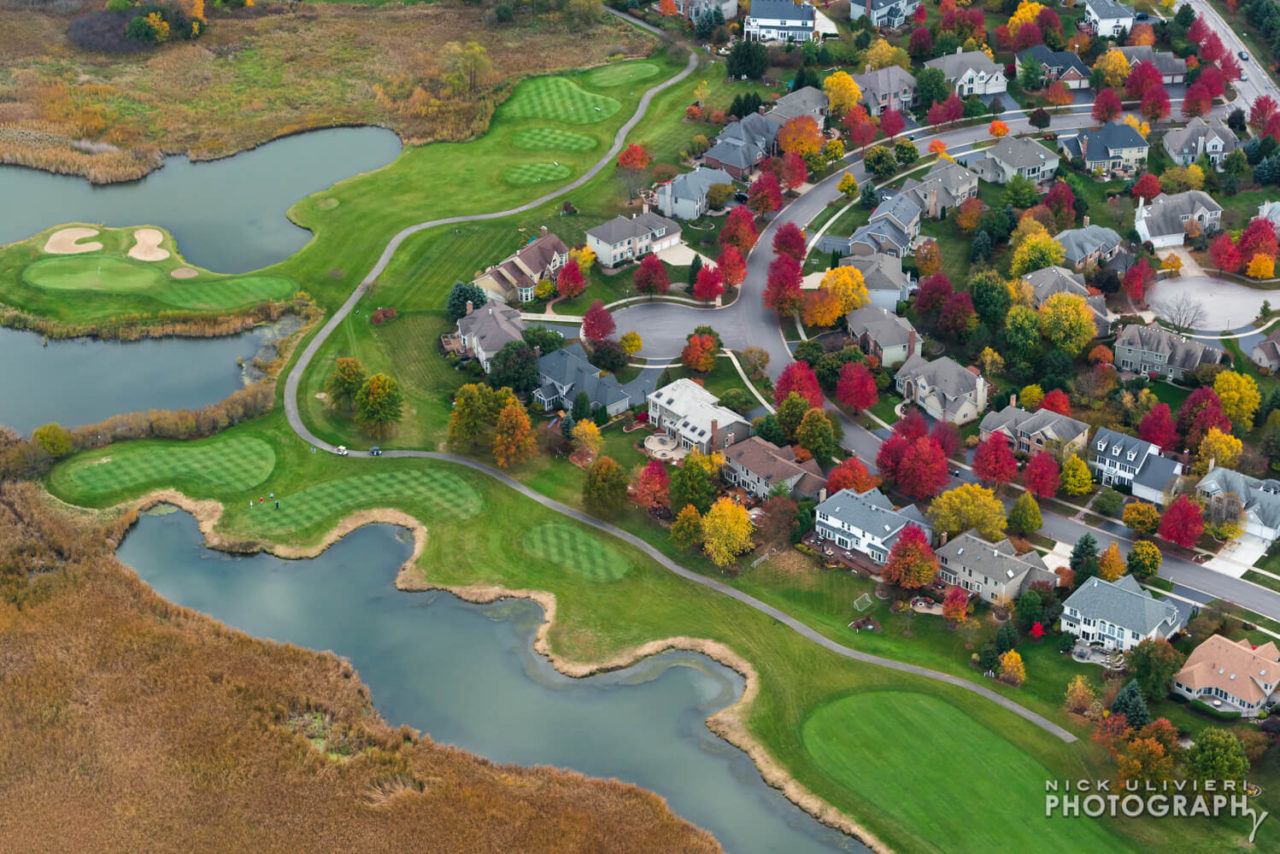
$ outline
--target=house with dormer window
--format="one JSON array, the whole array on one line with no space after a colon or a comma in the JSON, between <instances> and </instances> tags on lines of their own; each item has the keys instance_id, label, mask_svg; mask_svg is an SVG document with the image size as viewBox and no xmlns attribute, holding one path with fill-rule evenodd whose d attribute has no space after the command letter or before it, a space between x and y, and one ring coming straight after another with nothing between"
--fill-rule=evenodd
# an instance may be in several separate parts
<instances>
[{"instance_id":1,"label":"house with dormer window","mask_svg":"<svg viewBox=\"0 0 1280 854\"><path fill-rule=\"evenodd\" d=\"M895 509L889 499L876 488L860 494L850 489L843 489L816 506L814 513L816 538L821 542L830 542L842 549L863 554L877 564L883 564L902 531L909 525L918 526L930 540L933 530L914 504Z\"/></svg>"},{"instance_id":2,"label":"house with dormer window","mask_svg":"<svg viewBox=\"0 0 1280 854\"><path fill-rule=\"evenodd\" d=\"M905 26L915 10L920 4L920 0L851 0L849 13L851 22L866 17L876 28L895 29Z\"/></svg>"},{"instance_id":3,"label":"house with dormer window","mask_svg":"<svg viewBox=\"0 0 1280 854\"><path fill-rule=\"evenodd\" d=\"M868 69L865 73L853 75L853 79L858 85L862 95L862 100L870 116L878 116L889 108L904 112L908 111L914 103L916 95L916 82L914 76L897 65L891 65L884 68L874 70Z\"/></svg>"},{"instance_id":4,"label":"house with dormer window","mask_svg":"<svg viewBox=\"0 0 1280 854\"><path fill-rule=\"evenodd\" d=\"M955 536L935 551L939 561L938 576L945 584L958 586L991 604L1012 601L1037 582L1057 587L1057 575L1050 570L1035 549L1020 556L1008 538L994 545L968 531Z\"/></svg>"},{"instance_id":5,"label":"house with dormer window","mask_svg":"<svg viewBox=\"0 0 1280 854\"><path fill-rule=\"evenodd\" d=\"M582 349L577 345L559 349L540 357L537 363L540 381L532 396L534 403L541 405L545 412L571 409L579 394L586 394L592 410L602 409L611 419L621 414L632 406L631 398L612 374L600 370L590 363Z\"/></svg>"},{"instance_id":6,"label":"house with dormer window","mask_svg":"<svg viewBox=\"0 0 1280 854\"><path fill-rule=\"evenodd\" d=\"M955 53L929 60L924 63L926 67L940 70L955 92L962 98L971 95L993 95L1007 92L1007 81L1003 69L982 51L972 51L964 52L962 47L957 47Z\"/></svg>"},{"instance_id":7,"label":"house with dormer window","mask_svg":"<svg viewBox=\"0 0 1280 854\"><path fill-rule=\"evenodd\" d=\"M1060 459L1070 454L1080 454L1084 451L1090 427L1087 423L1047 409L1030 412L1016 406L1016 398L1011 398L1010 404L1001 410L987 413L980 423L980 438L984 441L996 433L1005 435L1014 451L1030 455L1043 451L1049 452Z\"/></svg>"},{"instance_id":8,"label":"house with dormer window","mask_svg":"<svg viewBox=\"0 0 1280 854\"><path fill-rule=\"evenodd\" d=\"M1061 630L1076 636L1079 640L1105 648L1126 652L1145 639L1169 638L1182 627L1182 613L1171 603L1155 599L1150 592L1143 589L1131 575L1125 575L1115 582L1108 582L1099 577L1088 578L1065 602L1061 620Z\"/></svg>"},{"instance_id":9,"label":"house with dormer window","mask_svg":"<svg viewBox=\"0 0 1280 854\"><path fill-rule=\"evenodd\" d=\"M780 42L787 43L813 41L816 37L816 9L807 3L796 3L791 0L753 0L744 23L743 35L747 41Z\"/></svg>"},{"instance_id":10,"label":"house with dormer window","mask_svg":"<svg viewBox=\"0 0 1280 854\"><path fill-rule=\"evenodd\" d=\"M656 253L680 244L681 228L677 222L646 210L628 217L620 215L586 232L587 244L595 253L602 266L615 267L628 262L638 260L647 254Z\"/></svg>"},{"instance_id":11,"label":"house with dormer window","mask_svg":"<svg viewBox=\"0 0 1280 854\"><path fill-rule=\"evenodd\" d=\"M1133 9L1115 0L1085 0L1085 13L1083 27L1100 37L1114 37L1128 32L1133 28L1135 17Z\"/></svg>"},{"instance_id":12,"label":"house with dormer window","mask_svg":"<svg viewBox=\"0 0 1280 854\"><path fill-rule=\"evenodd\" d=\"M697 449L704 453L723 449L750 436L751 426L739 413L720 405L718 397L688 378L681 378L648 394L648 416L651 423L677 440L684 449Z\"/></svg>"},{"instance_id":13,"label":"house with dormer window","mask_svg":"<svg viewBox=\"0 0 1280 854\"><path fill-rule=\"evenodd\" d=\"M1164 505L1182 474L1181 463L1161 455L1159 447L1139 438L1101 427L1092 438L1088 458L1088 464L1095 477L1105 485L1129 488L1134 496L1158 505Z\"/></svg>"},{"instance_id":14,"label":"house with dormer window","mask_svg":"<svg viewBox=\"0 0 1280 854\"><path fill-rule=\"evenodd\" d=\"M1120 371L1144 374L1158 374L1168 379L1176 381L1193 372L1202 364L1220 364L1226 360L1225 351L1209 346L1199 340L1185 338L1157 325L1130 324L1124 327L1117 336L1114 347L1115 365Z\"/></svg>"}]
</instances>

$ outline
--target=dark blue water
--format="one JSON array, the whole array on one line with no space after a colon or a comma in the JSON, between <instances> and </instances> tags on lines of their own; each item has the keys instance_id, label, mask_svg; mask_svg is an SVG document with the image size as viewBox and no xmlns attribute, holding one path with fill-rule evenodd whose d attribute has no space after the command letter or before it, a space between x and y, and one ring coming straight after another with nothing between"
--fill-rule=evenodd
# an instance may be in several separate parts
<instances>
[{"instance_id":1,"label":"dark blue water","mask_svg":"<svg viewBox=\"0 0 1280 854\"><path fill-rule=\"evenodd\" d=\"M402 146L394 133L377 127L319 130L281 139L252 150L216 161L192 162L183 157L167 157L164 167L137 182L99 186L79 177L58 175L16 166L0 166L0 245L22 240L54 225L75 221L118 227L158 225L171 231L183 256L192 263L221 273L247 272L285 260L308 243L310 233L287 220L286 212L296 201L354 175L382 167L396 158Z\"/></svg>"},{"instance_id":2,"label":"dark blue water","mask_svg":"<svg viewBox=\"0 0 1280 854\"><path fill-rule=\"evenodd\" d=\"M622 671L576 680L560 675L530 647L542 611L532 602L514 600L487 606L471 606L444 592L404 593L393 588L396 571L412 550L405 532L385 525L361 528L312 561L284 561L267 555L233 556L205 549L194 519L184 513L143 516L121 546L118 555L163 597L257 636L334 652L349 659L369 686L377 709L392 725L409 724L434 738L501 762L554 765L631 782L662 794L678 814L715 834L728 851L740 852L866 851L856 841L818 823L765 784L747 756L707 731L704 718L733 702L744 686L740 676L700 654L666 653Z\"/></svg>"}]
</instances>

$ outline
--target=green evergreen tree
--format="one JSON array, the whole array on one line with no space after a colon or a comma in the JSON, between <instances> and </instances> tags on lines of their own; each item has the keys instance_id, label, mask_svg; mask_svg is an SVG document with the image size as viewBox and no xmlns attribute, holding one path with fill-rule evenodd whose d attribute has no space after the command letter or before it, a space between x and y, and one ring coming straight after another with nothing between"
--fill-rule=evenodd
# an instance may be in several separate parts
<instances>
[{"instance_id":1,"label":"green evergreen tree","mask_svg":"<svg viewBox=\"0 0 1280 854\"><path fill-rule=\"evenodd\" d=\"M1027 535L1039 530L1042 525L1042 519L1041 512L1035 499L1029 492L1023 492L1011 507L1008 518L1008 528L1016 533Z\"/></svg>"},{"instance_id":2,"label":"green evergreen tree","mask_svg":"<svg viewBox=\"0 0 1280 854\"><path fill-rule=\"evenodd\" d=\"M1138 729L1147 725L1150 721L1151 717L1137 680L1129 680L1116 696L1110 708L1112 715L1123 714L1131 727Z\"/></svg>"}]
</instances>

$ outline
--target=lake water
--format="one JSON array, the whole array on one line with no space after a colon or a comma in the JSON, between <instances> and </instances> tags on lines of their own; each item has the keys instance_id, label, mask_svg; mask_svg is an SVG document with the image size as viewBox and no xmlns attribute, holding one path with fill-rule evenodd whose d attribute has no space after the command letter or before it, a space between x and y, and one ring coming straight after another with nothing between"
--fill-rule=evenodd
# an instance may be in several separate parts
<instances>
[{"instance_id":1,"label":"lake water","mask_svg":"<svg viewBox=\"0 0 1280 854\"><path fill-rule=\"evenodd\" d=\"M543 612L534 602L514 600L476 607L443 592L407 593L395 590L393 577L412 549L406 531L385 525L361 528L312 561L285 561L267 555L235 556L205 549L194 519L185 513L145 514L120 547L119 556L164 598L204 613L255 636L334 652L349 659L371 690L374 705L391 725L409 724L434 738L504 763L548 764L632 782L663 795L678 814L711 832L731 852L867 851L856 841L813 820L764 783L748 757L706 730L705 717L733 702L743 689L742 677L704 656L669 652L624 670L577 681L561 675L532 650L532 639Z\"/></svg>"},{"instance_id":2,"label":"lake water","mask_svg":"<svg viewBox=\"0 0 1280 854\"><path fill-rule=\"evenodd\" d=\"M15 166L0 166L0 245L28 238L39 231L61 223L77 221L120 227L149 224L164 227L174 235L180 252L192 263L218 272L235 273L258 269L288 258L308 242L311 233L289 222L285 211L297 201L346 178L384 166L397 156L402 146L395 133L378 127L324 129L284 138L217 161L192 162L182 156L168 157L161 169L136 182L98 186L80 177L59 175Z\"/></svg>"},{"instance_id":3,"label":"lake water","mask_svg":"<svg viewBox=\"0 0 1280 854\"><path fill-rule=\"evenodd\" d=\"M237 359L250 360L262 347L268 334L264 329L232 336L208 339L171 338L121 342L86 339L50 340L46 347L39 333L0 328L0 422L25 434L40 425L54 420L68 427L98 422L113 415L151 409L197 408L223 399L242 386L242 374Z\"/></svg>"}]
</instances>

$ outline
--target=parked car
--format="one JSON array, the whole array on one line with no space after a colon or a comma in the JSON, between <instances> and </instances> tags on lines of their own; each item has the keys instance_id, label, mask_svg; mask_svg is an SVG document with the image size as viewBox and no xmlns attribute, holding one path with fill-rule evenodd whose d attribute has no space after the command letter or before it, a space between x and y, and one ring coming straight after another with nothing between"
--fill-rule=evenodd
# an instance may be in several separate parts
<instances>
[{"instance_id":1,"label":"parked car","mask_svg":"<svg viewBox=\"0 0 1280 854\"><path fill-rule=\"evenodd\" d=\"M1243 71L1241 71L1239 79L1240 82L1247 82L1249 78L1247 74Z\"/></svg>"},{"instance_id":2,"label":"parked car","mask_svg":"<svg viewBox=\"0 0 1280 854\"><path fill-rule=\"evenodd\" d=\"M1241 50L1238 54L1239 58L1243 61L1249 61L1249 55L1247 51Z\"/></svg>"},{"instance_id":3,"label":"parked car","mask_svg":"<svg viewBox=\"0 0 1280 854\"><path fill-rule=\"evenodd\" d=\"M371 447L369 452L370 456L378 457L382 455L382 449L377 445Z\"/></svg>"},{"instance_id":4,"label":"parked car","mask_svg":"<svg viewBox=\"0 0 1280 854\"><path fill-rule=\"evenodd\" d=\"M1140 21L1145 21L1149 19L1149 14L1144 12L1139 12L1135 14L1135 20Z\"/></svg>"},{"instance_id":5,"label":"parked car","mask_svg":"<svg viewBox=\"0 0 1280 854\"><path fill-rule=\"evenodd\" d=\"M337 446L335 453L340 456L347 456L349 453L348 449L344 446Z\"/></svg>"}]
</instances>

